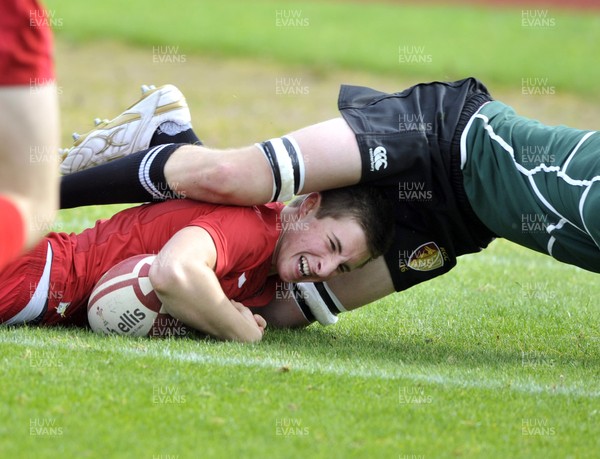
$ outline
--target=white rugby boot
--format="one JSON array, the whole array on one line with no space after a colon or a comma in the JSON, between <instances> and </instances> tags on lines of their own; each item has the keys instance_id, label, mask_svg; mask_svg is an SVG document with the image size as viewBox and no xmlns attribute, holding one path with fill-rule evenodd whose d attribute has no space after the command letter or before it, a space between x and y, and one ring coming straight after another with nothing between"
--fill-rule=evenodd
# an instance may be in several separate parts
<instances>
[{"instance_id":1,"label":"white rugby boot","mask_svg":"<svg viewBox=\"0 0 600 459\"><path fill-rule=\"evenodd\" d=\"M93 167L125 156L138 151L148 148L153 135L159 126L165 122L172 122L182 126L191 125L191 116L185 98L179 89L172 85L168 84L160 87L142 85L142 98L112 120L106 120L94 119L95 128L84 135L73 134L74 143L72 147L59 152L62 158L60 172L65 175Z\"/></svg>"}]
</instances>

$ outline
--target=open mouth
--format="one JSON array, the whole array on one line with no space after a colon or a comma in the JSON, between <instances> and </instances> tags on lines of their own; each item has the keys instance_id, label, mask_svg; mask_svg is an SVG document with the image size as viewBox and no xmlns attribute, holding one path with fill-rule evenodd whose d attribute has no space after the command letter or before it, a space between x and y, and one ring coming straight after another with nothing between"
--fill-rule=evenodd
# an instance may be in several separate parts
<instances>
[{"instance_id":1,"label":"open mouth","mask_svg":"<svg viewBox=\"0 0 600 459\"><path fill-rule=\"evenodd\" d=\"M300 272L303 277L307 277L311 274L309 266L308 261L305 256L301 256L299 261L298 264L298 268Z\"/></svg>"}]
</instances>

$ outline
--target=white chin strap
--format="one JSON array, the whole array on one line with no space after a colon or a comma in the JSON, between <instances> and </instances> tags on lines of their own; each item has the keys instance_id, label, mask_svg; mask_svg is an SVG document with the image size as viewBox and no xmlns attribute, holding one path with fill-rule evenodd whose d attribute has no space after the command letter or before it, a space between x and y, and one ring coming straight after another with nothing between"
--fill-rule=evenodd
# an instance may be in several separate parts
<instances>
[{"instance_id":1,"label":"white chin strap","mask_svg":"<svg viewBox=\"0 0 600 459\"><path fill-rule=\"evenodd\" d=\"M304 282L294 285L294 296L299 307L307 320L311 322L316 321L325 326L335 324L338 320L337 314L346 310L325 282L319 283Z\"/></svg>"}]
</instances>

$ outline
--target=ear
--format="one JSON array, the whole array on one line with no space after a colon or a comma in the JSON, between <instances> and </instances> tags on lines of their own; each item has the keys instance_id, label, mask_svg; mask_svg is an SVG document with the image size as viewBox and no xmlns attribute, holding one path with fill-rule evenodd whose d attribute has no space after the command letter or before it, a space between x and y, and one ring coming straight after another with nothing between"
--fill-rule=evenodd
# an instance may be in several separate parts
<instances>
[{"instance_id":1,"label":"ear","mask_svg":"<svg viewBox=\"0 0 600 459\"><path fill-rule=\"evenodd\" d=\"M302 202L299 209L299 215L301 219L306 216L312 212L316 212L319 209L321 201L321 194L317 192L312 192L307 195Z\"/></svg>"}]
</instances>

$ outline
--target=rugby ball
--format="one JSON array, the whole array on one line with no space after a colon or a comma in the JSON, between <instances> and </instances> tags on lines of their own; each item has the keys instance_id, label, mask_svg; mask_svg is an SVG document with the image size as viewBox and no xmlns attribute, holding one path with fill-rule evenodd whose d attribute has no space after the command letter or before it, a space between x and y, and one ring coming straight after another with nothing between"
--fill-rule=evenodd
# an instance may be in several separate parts
<instances>
[{"instance_id":1,"label":"rugby ball","mask_svg":"<svg viewBox=\"0 0 600 459\"><path fill-rule=\"evenodd\" d=\"M115 334L131 336L168 337L173 336L187 336L192 330L165 312L160 301L151 284L148 274L156 255L143 254L134 256L120 262L106 272L95 285L88 302L88 322L94 332L104 334Z\"/></svg>"}]
</instances>

